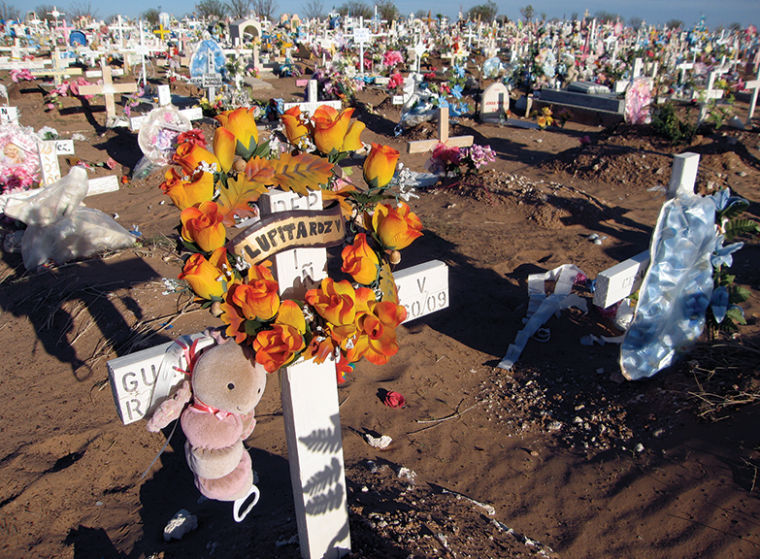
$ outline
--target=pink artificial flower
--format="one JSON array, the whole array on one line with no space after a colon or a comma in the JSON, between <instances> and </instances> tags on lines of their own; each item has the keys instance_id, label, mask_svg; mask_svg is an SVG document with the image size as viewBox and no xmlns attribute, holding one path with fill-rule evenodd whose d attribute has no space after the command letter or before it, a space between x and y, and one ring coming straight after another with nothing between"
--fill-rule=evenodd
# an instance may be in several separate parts
<instances>
[{"instance_id":1,"label":"pink artificial flower","mask_svg":"<svg viewBox=\"0 0 760 559\"><path fill-rule=\"evenodd\" d=\"M387 88L391 90L395 89L403 84L403 78L400 73L396 72L390 76Z\"/></svg>"},{"instance_id":2,"label":"pink artificial flower","mask_svg":"<svg viewBox=\"0 0 760 559\"><path fill-rule=\"evenodd\" d=\"M395 50L391 50L385 52L383 56L382 64L388 68L392 68L399 64L403 62L403 56L399 51Z\"/></svg>"}]
</instances>

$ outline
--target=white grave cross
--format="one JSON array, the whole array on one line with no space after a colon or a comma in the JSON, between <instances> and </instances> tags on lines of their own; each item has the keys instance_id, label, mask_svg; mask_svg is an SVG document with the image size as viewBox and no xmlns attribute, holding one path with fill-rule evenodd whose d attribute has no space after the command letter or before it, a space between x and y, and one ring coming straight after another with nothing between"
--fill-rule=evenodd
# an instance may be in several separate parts
<instances>
[{"instance_id":1,"label":"white grave cross","mask_svg":"<svg viewBox=\"0 0 760 559\"><path fill-rule=\"evenodd\" d=\"M284 103L284 110L288 110L293 107L298 106L302 112L312 115L320 105L325 105L330 106L337 110L341 110L342 104L340 100L324 101L318 101L318 84L317 80L309 80L307 86L307 98L306 102L294 103Z\"/></svg>"},{"instance_id":2,"label":"white grave cross","mask_svg":"<svg viewBox=\"0 0 760 559\"><path fill-rule=\"evenodd\" d=\"M106 103L105 103L107 119L106 126L110 127L116 125L116 114L114 94L119 93L129 93L137 91L137 83L114 84L112 80L112 75L110 66L106 62L104 57L101 61L101 68L103 79L103 85L92 85L79 87L79 90L82 95L94 95L99 94L104 95Z\"/></svg>"},{"instance_id":3,"label":"white grave cross","mask_svg":"<svg viewBox=\"0 0 760 559\"><path fill-rule=\"evenodd\" d=\"M280 371L283 410L301 553L303 559L338 558L350 552L350 536L347 511L347 498L336 377L335 362L330 359L321 364L302 360ZM164 358L172 354L172 342L108 361L109 377L120 417L126 425L146 415L153 402L160 401L185 375L171 368ZM401 304L407 308L409 321L449 306L447 267L442 262L431 261L398 273L395 277ZM297 248L275 255L276 273L281 295L302 297L310 283L319 281L327 275L325 248ZM297 209L320 209L322 204L320 191L313 192L306 198L290 193L275 191L261 197L262 215ZM162 370L172 376L168 382L158 376ZM152 394L159 384L166 394Z\"/></svg>"},{"instance_id":4,"label":"white grave cross","mask_svg":"<svg viewBox=\"0 0 760 559\"><path fill-rule=\"evenodd\" d=\"M598 274L593 299L593 304L601 308L607 308L627 297L638 289L646 273L649 263L649 251L647 250L632 257ZM694 188L699 162L699 154L687 152L674 156L671 177L667 191L668 199L684 194L694 194Z\"/></svg>"},{"instance_id":5,"label":"white grave cross","mask_svg":"<svg viewBox=\"0 0 760 559\"><path fill-rule=\"evenodd\" d=\"M745 84L745 90L752 90L752 93L749 108L747 120L747 126L750 127L751 125L751 121L753 117L757 102L758 94L760 87L760 69L758 69L756 77L754 80L747 81Z\"/></svg>"}]
</instances>

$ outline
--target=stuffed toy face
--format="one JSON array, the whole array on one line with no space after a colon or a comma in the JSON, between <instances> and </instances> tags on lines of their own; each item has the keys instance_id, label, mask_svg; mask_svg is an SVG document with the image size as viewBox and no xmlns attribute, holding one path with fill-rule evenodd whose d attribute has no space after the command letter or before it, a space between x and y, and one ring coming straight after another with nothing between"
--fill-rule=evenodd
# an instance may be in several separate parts
<instances>
[{"instance_id":1,"label":"stuffed toy face","mask_svg":"<svg viewBox=\"0 0 760 559\"><path fill-rule=\"evenodd\" d=\"M235 414L244 414L252 412L262 397L265 387L267 374L264 368L253 360L239 344L229 342L214 347L203 352L194 368L192 375L192 386L195 397L204 403L215 408Z\"/></svg>"}]
</instances>

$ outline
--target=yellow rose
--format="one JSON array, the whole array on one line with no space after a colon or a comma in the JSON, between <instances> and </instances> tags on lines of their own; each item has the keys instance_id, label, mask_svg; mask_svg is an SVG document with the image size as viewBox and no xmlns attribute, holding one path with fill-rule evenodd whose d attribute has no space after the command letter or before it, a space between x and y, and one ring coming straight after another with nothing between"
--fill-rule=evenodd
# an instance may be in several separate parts
<instances>
[{"instance_id":1,"label":"yellow rose","mask_svg":"<svg viewBox=\"0 0 760 559\"><path fill-rule=\"evenodd\" d=\"M314 142L318 150L328 156L333 150L340 151L343 145L348 130L351 117L355 109L351 108L347 108L339 112L335 109L327 105L321 105L316 109L312 118L314 125L313 136Z\"/></svg>"},{"instance_id":2,"label":"yellow rose","mask_svg":"<svg viewBox=\"0 0 760 559\"><path fill-rule=\"evenodd\" d=\"M236 145L236 140L233 133L223 127L218 127L215 131L213 143L214 153L218 159L220 164L221 170L226 173L231 169L234 158Z\"/></svg>"},{"instance_id":3,"label":"yellow rose","mask_svg":"<svg viewBox=\"0 0 760 559\"><path fill-rule=\"evenodd\" d=\"M182 224L181 235L187 241L196 243L204 252L210 252L220 247L224 244L226 236L226 230L222 222L223 216L215 202L207 201L183 210L179 216Z\"/></svg>"},{"instance_id":4,"label":"yellow rose","mask_svg":"<svg viewBox=\"0 0 760 559\"><path fill-rule=\"evenodd\" d=\"M284 125L286 137L291 144L296 145L301 137L308 135L309 131L308 127L303 121L299 107L295 106L281 114L281 119Z\"/></svg>"},{"instance_id":5,"label":"yellow rose","mask_svg":"<svg viewBox=\"0 0 760 559\"><path fill-rule=\"evenodd\" d=\"M375 251L371 249L366 239L366 234L362 233L356 235L353 244L345 247L341 253L343 264L341 270L345 273L349 274L357 283L368 285L372 284L378 277L379 264L379 260Z\"/></svg>"},{"instance_id":6,"label":"yellow rose","mask_svg":"<svg viewBox=\"0 0 760 559\"><path fill-rule=\"evenodd\" d=\"M187 174L193 174L201 163L205 163L209 165L213 164L219 166L218 160L214 154L196 144L189 142L184 142L178 146L172 160L179 164Z\"/></svg>"},{"instance_id":7,"label":"yellow rose","mask_svg":"<svg viewBox=\"0 0 760 559\"><path fill-rule=\"evenodd\" d=\"M253 108L240 107L240 108L224 112L216 116L217 121L221 123L223 127L232 133L239 144L236 143L236 153L248 160L258 141L258 133L253 115Z\"/></svg>"},{"instance_id":8,"label":"yellow rose","mask_svg":"<svg viewBox=\"0 0 760 559\"><path fill-rule=\"evenodd\" d=\"M205 201L211 200L214 193L214 187L213 174L206 172L202 172L193 177L195 180L189 181L185 179L183 174L173 167L165 173L165 181L160 185L162 189L171 199L175 206L182 210Z\"/></svg>"},{"instance_id":9,"label":"yellow rose","mask_svg":"<svg viewBox=\"0 0 760 559\"><path fill-rule=\"evenodd\" d=\"M400 250L408 246L414 240L422 235L422 224L417 215L412 212L406 203L402 202L395 207L380 203L376 205L372 218L372 226L386 249Z\"/></svg>"},{"instance_id":10,"label":"yellow rose","mask_svg":"<svg viewBox=\"0 0 760 559\"><path fill-rule=\"evenodd\" d=\"M363 171L365 180L371 187L383 187L387 185L393 177L399 156L399 152L390 146L378 144L373 142L371 151L364 162Z\"/></svg>"},{"instance_id":11,"label":"yellow rose","mask_svg":"<svg viewBox=\"0 0 760 559\"><path fill-rule=\"evenodd\" d=\"M220 247L214 251L208 261L202 254L197 253L190 256L184 266L179 278L187 282L198 297L204 299L221 298L225 291L223 282L229 278L229 265L227 261L225 247Z\"/></svg>"}]
</instances>

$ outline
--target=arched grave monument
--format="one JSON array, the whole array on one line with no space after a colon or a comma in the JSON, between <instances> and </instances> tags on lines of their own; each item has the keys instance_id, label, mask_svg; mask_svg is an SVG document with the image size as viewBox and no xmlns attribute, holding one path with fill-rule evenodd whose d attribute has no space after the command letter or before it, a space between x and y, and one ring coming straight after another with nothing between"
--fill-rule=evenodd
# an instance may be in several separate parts
<instances>
[{"instance_id":1,"label":"arched grave monument","mask_svg":"<svg viewBox=\"0 0 760 559\"><path fill-rule=\"evenodd\" d=\"M261 38L262 34L261 26L258 20L252 19L244 19L230 25L230 37L233 43L247 44Z\"/></svg>"}]
</instances>

